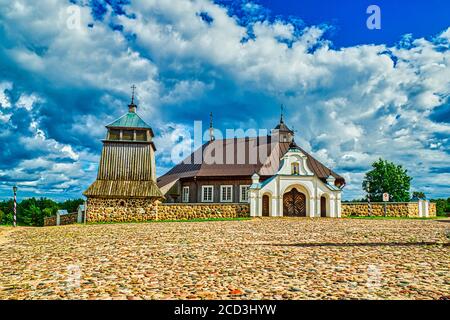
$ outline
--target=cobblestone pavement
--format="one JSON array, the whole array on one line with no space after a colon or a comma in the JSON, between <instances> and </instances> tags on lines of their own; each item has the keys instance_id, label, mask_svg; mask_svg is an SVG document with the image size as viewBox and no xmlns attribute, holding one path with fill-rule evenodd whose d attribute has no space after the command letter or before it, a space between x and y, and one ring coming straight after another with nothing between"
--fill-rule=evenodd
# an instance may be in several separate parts
<instances>
[{"instance_id":1,"label":"cobblestone pavement","mask_svg":"<svg viewBox=\"0 0 450 320\"><path fill-rule=\"evenodd\" d=\"M93 225L80 225L40 228L20 228L3 234L3 242L0 247L0 299L241 299L441 299L450 296L450 251L448 235L450 223L426 220L305 219L297 218L268 218L243 221L190 222Z\"/></svg>"}]
</instances>

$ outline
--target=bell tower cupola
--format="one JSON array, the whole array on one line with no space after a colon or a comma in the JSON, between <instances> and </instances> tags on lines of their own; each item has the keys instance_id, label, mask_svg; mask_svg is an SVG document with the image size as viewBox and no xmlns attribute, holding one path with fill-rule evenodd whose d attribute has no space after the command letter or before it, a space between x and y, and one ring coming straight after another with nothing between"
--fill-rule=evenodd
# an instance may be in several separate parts
<instances>
[{"instance_id":1,"label":"bell tower cupola","mask_svg":"<svg viewBox=\"0 0 450 320\"><path fill-rule=\"evenodd\" d=\"M279 124L272 130L272 135L276 137L277 138L279 142L283 142L290 143L293 141L294 133L294 131L289 128L284 122L284 117L283 119L284 113L284 107L285 106L281 105L281 109L280 118Z\"/></svg>"}]
</instances>

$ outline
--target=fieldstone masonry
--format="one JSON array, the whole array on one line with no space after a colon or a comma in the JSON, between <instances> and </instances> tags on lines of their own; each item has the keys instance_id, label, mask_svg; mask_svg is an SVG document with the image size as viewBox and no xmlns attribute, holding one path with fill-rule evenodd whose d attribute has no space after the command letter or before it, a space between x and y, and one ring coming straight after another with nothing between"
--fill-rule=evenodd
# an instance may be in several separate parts
<instances>
[{"instance_id":1,"label":"fieldstone masonry","mask_svg":"<svg viewBox=\"0 0 450 320\"><path fill-rule=\"evenodd\" d=\"M157 220L157 204L154 200L148 199L130 198L126 199L102 198L88 198L87 203L87 209L86 222L132 222L153 220Z\"/></svg>"},{"instance_id":2,"label":"fieldstone masonry","mask_svg":"<svg viewBox=\"0 0 450 320\"><path fill-rule=\"evenodd\" d=\"M379 202L371 203L371 214L369 208L369 203L362 202L360 203L342 203L341 208L341 217L356 216L385 216L384 209L385 204ZM420 208L425 202L390 202L386 203L386 216L393 217L414 217L427 216L424 214L419 215ZM428 201L429 209L428 207L429 217L436 217L436 208L435 203L429 203Z\"/></svg>"},{"instance_id":3,"label":"fieldstone masonry","mask_svg":"<svg viewBox=\"0 0 450 320\"><path fill-rule=\"evenodd\" d=\"M132 222L156 220L182 220L197 219L220 218L229 218L250 217L250 204L232 203L176 204L163 203L148 199L121 199L89 198L87 202L87 222L93 223L98 222ZM403 202L399 203L386 203L386 214L390 217L416 217L425 216L419 207L425 208L425 202ZM342 217L355 216L369 216L369 207L367 203L342 203ZM384 216L384 203L371 203L372 211L372 216ZM61 225L75 223L77 218L77 213L61 216ZM436 208L435 203L427 203L428 207L429 217L436 217ZM50 217L45 219L44 226L49 226L56 225L56 217Z\"/></svg>"},{"instance_id":4,"label":"fieldstone masonry","mask_svg":"<svg viewBox=\"0 0 450 320\"><path fill-rule=\"evenodd\" d=\"M59 221L59 225L65 225L74 224L78 221L77 220L78 213L72 213L64 215L60 215ZM52 217L48 217L44 218L44 226L54 226L58 225L58 220L57 216L50 216Z\"/></svg>"},{"instance_id":5,"label":"fieldstone masonry","mask_svg":"<svg viewBox=\"0 0 450 320\"><path fill-rule=\"evenodd\" d=\"M196 219L219 218L227 218L248 217L250 208L248 204L174 204L167 204L156 201L144 199L117 199L95 198L89 198L87 202L87 222L131 222L155 220L181 220Z\"/></svg>"}]
</instances>

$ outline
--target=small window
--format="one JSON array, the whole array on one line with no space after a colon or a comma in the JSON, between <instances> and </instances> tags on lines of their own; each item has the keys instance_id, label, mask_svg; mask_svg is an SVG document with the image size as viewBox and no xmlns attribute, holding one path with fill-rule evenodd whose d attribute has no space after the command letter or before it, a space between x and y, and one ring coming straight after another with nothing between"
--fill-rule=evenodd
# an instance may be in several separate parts
<instances>
[{"instance_id":1,"label":"small window","mask_svg":"<svg viewBox=\"0 0 450 320\"><path fill-rule=\"evenodd\" d=\"M291 168L291 174L294 175L299 175L299 163L295 162L296 163L292 163Z\"/></svg>"},{"instance_id":2,"label":"small window","mask_svg":"<svg viewBox=\"0 0 450 320\"><path fill-rule=\"evenodd\" d=\"M250 186L246 185L241 185L240 188L240 202L248 202L249 200L249 190Z\"/></svg>"},{"instance_id":3,"label":"small window","mask_svg":"<svg viewBox=\"0 0 450 320\"><path fill-rule=\"evenodd\" d=\"M221 194L220 201L223 202L232 202L232 186L230 185L222 185L221 188Z\"/></svg>"},{"instance_id":4,"label":"small window","mask_svg":"<svg viewBox=\"0 0 450 320\"><path fill-rule=\"evenodd\" d=\"M184 186L183 188L182 197L182 202L189 202L189 188L188 186Z\"/></svg>"},{"instance_id":5,"label":"small window","mask_svg":"<svg viewBox=\"0 0 450 320\"><path fill-rule=\"evenodd\" d=\"M213 186L202 186L202 202L213 202Z\"/></svg>"},{"instance_id":6,"label":"small window","mask_svg":"<svg viewBox=\"0 0 450 320\"><path fill-rule=\"evenodd\" d=\"M136 131L136 141L147 141L146 135L146 131L141 130L137 130L139 131Z\"/></svg>"},{"instance_id":7,"label":"small window","mask_svg":"<svg viewBox=\"0 0 450 320\"><path fill-rule=\"evenodd\" d=\"M134 134L133 130L123 130L122 135L122 140L132 141L134 137Z\"/></svg>"},{"instance_id":8,"label":"small window","mask_svg":"<svg viewBox=\"0 0 450 320\"><path fill-rule=\"evenodd\" d=\"M120 140L120 130L115 130L113 129L109 131L109 140Z\"/></svg>"}]
</instances>

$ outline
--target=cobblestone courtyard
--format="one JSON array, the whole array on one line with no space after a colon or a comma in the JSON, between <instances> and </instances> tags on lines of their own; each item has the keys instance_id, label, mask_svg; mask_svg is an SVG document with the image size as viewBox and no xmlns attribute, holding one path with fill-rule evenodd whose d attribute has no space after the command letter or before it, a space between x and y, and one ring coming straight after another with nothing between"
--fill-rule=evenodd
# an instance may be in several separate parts
<instances>
[{"instance_id":1,"label":"cobblestone courtyard","mask_svg":"<svg viewBox=\"0 0 450 320\"><path fill-rule=\"evenodd\" d=\"M242 221L191 222L90 225L38 228L19 228L13 231L9 228L0 227L0 299L248 299L438 299L450 297L450 250L448 238L450 223L427 220L308 219L269 218Z\"/></svg>"}]
</instances>

